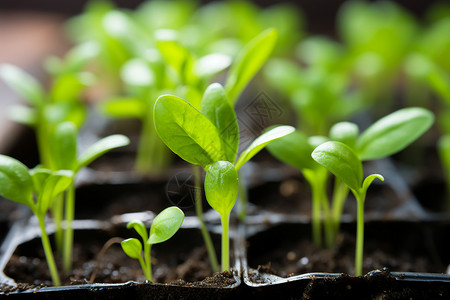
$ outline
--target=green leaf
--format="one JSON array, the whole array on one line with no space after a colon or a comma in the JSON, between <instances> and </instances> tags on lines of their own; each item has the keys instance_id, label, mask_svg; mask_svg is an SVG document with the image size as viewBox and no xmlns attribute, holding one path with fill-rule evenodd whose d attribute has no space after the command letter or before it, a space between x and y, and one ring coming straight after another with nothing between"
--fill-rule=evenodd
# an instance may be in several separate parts
<instances>
[{"instance_id":1,"label":"green leaf","mask_svg":"<svg viewBox=\"0 0 450 300\"><path fill-rule=\"evenodd\" d=\"M121 246L126 255L127 255L131 258L135 259L139 259L143 257L141 256L142 250L142 245L140 241L134 238L130 238L121 242Z\"/></svg>"},{"instance_id":2,"label":"green leaf","mask_svg":"<svg viewBox=\"0 0 450 300\"><path fill-rule=\"evenodd\" d=\"M184 213L177 207L173 206L165 209L155 217L152 223L150 231L150 235L147 244L155 244L163 242L171 238L178 230L181 226L183 222L184 218Z\"/></svg>"},{"instance_id":3,"label":"green leaf","mask_svg":"<svg viewBox=\"0 0 450 300\"><path fill-rule=\"evenodd\" d=\"M342 142L348 146L353 149L355 148L357 139L359 134L359 129L357 125L353 123L349 122L339 122L332 126L330 130L329 136L331 140Z\"/></svg>"},{"instance_id":4,"label":"green leaf","mask_svg":"<svg viewBox=\"0 0 450 300\"><path fill-rule=\"evenodd\" d=\"M29 171L29 173L32 179L34 192L36 195L40 195L43 189L44 185L45 182L50 175L51 175L52 171L39 165L37 165L37 166Z\"/></svg>"},{"instance_id":5,"label":"green leaf","mask_svg":"<svg viewBox=\"0 0 450 300\"><path fill-rule=\"evenodd\" d=\"M145 224L141 221L132 221L128 223L127 226L128 229L132 228L140 235L144 242L146 242L148 239L147 228L146 230Z\"/></svg>"},{"instance_id":6,"label":"green leaf","mask_svg":"<svg viewBox=\"0 0 450 300\"><path fill-rule=\"evenodd\" d=\"M239 170L242 166L244 164L249 160L267 145L271 142L275 140L283 137L295 131L295 128L291 126L278 126L264 133L253 141L251 145L241 154L238 160L235 165L236 165L236 170Z\"/></svg>"},{"instance_id":7,"label":"green leaf","mask_svg":"<svg viewBox=\"0 0 450 300\"><path fill-rule=\"evenodd\" d=\"M231 211L237 199L238 191L239 187L237 170L232 163L225 161L217 161L207 171L204 185L206 198L211 207L215 210L222 216L228 215Z\"/></svg>"},{"instance_id":8,"label":"green leaf","mask_svg":"<svg viewBox=\"0 0 450 300\"><path fill-rule=\"evenodd\" d=\"M52 205L56 197L67 189L73 182L73 172L66 170L60 170L62 171L53 172L48 176L44 182L43 188L38 196L37 208L39 214L44 215L47 211Z\"/></svg>"},{"instance_id":9,"label":"green leaf","mask_svg":"<svg viewBox=\"0 0 450 300\"><path fill-rule=\"evenodd\" d=\"M382 175L378 174L371 174L364 179L362 187L362 191L365 195L366 193L368 188L375 179L380 179L378 180L384 181L384 177Z\"/></svg>"},{"instance_id":10,"label":"green leaf","mask_svg":"<svg viewBox=\"0 0 450 300\"><path fill-rule=\"evenodd\" d=\"M8 115L9 119L10 119L21 124L27 125L28 126L33 127L36 125L37 121L37 111L34 109L26 106L20 105L14 105L8 108Z\"/></svg>"},{"instance_id":11,"label":"green leaf","mask_svg":"<svg viewBox=\"0 0 450 300\"><path fill-rule=\"evenodd\" d=\"M80 99L83 89L90 84L91 84L95 81L91 73L90 75L86 75L90 73L84 73L80 74L65 74L54 78L53 84L50 93L49 97L51 102L79 102L81 103ZM90 78L88 79L85 81L86 78Z\"/></svg>"},{"instance_id":12,"label":"green leaf","mask_svg":"<svg viewBox=\"0 0 450 300\"><path fill-rule=\"evenodd\" d=\"M117 134L116 135L112 135L104 138L98 141L92 145L83 153L79 156L77 165L75 169L75 173L80 169L86 166L93 161L105 153L111 150L116 148L121 147L128 145L130 141L128 137L123 135Z\"/></svg>"},{"instance_id":13,"label":"green leaf","mask_svg":"<svg viewBox=\"0 0 450 300\"><path fill-rule=\"evenodd\" d=\"M45 93L41 85L32 77L19 68L13 65L7 64L2 64L0 67L0 76L11 88L32 105L38 107L44 104L46 97Z\"/></svg>"},{"instance_id":14,"label":"green leaf","mask_svg":"<svg viewBox=\"0 0 450 300\"><path fill-rule=\"evenodd\" d=\"M30 177L28 168L16 159L0 154L0 195L12 201L19 203L24 204L32 208L34 204L32 196L33 194L33 185L31 177Z\"/></svg>"},{"instance_id":15,"label":"green leaf","mask_svg":"<svg viewBox=\"0 0 450 300\"><path fill-rule=\"evenodd\" d=\"M434 117L432 113L424 108L411 107L399 110L384 117L376 122L363 132L357 142L356 148L361 160L369 160L376 159L388 156L398 152L406 147L413 142L433 125Z\"/></svg>"},{"instance_id":16,"label":"green leaf","mask_svg":"<svg viewBox=\"0 0 450 300\"><path fill-rule=\"evenodd\" d=\"M212 53L214 54L209 54L200 58L195 62L194 67L194 73L199 77L204 78L208 78L224 70L230 66L232 60L230 56L224 54L218 53Z\"/></svg>"},{"instance_id":17,"label":"green leaf","mask_svg":"<svg viewBox=\"0 0 450 300\"><path fill-rule=\"evenodd\" d=\"M135 118L142 119L146 114L147 109L145 104L143 100L139 98L133 98L113 98L103 102L100 105L100 109L102 113L109 116L117 118Z\"/></svg>"},{"instance_id":18,"label":"green leaf","mask_svg":"<svg viewBox=\"0 0 450 300\"><path fill-rule=\"evenodd\" d=\"M216 161L222 160L226 160L226 157L218 130L210 120L194 107L186 101L175 96L169 95L163 95L158 98L154 107L154 120L156 130L162 141L176 154L186 161L192 164L199 165L206 169L210 165Z\"/></svg>"},{"instance_id":19,"label":"green leaf","mask_svg":"<svg viewBox=\"0 0 450 300\"><path fill-rule=\"evenodd\" d=\"M311 154L314 148L309 142L308 137L301 132L297 130L279 139L273 141L267 145L267 149L271 154L284 163L291 165L299 169L314 169L318 164L312 159Z\"/></svg>"},{"instance_id":20,"label":"green leaf","mask_svg":"<svg viewBox=\"0 0 450 300\"><path fill-rule=\"evenodd\" d=\"M361 161L353 151L346 145L342 143L333 141L329 141L318 146L312 153L312 157L321 165L327 169L352 189L356 191L360 191L363 178L363 170Z\"/></svg>"},{"instance_id":21,"label":"green leaf","mask_svg":"<svg viewBox=\"0 0 450 300\"><path fill-rule=\"evenodd\" d=\"M235 162L239 144L239 128L235 112L229 103L224 89L219 83L213 83L205 91L201 104L201 113L209 119L216 127L219 133L225 153L226 159L231 162Z\"/></svg>"},{"instance_id":22,"label":"green leaf","mask_svg":"<svg viewBox=\"0 0 450 300\"><path fill-rule=\"evenodd\" d=\"M138 86L149 87L155 83L155 75L149 65L145 60L139 58L135 58L125 63L121 70L121 77L124 82L129 85L134 86Z\"/></svg>"},{"instance_id":23,"label":"green leaf","mask_svg":"<svg viewBox=\"0 0 450 300\"><path fill-rule=\"evenodd\" d=\"M75 125L71 122L64 122L57 125L53 133L50 144L52 155L51 155L54 165L53 167L57 170L72 170L75 168L77 160L77 129Z\"/></svg>"},{"instance_id":24,"label":"green leaf","mask_svg":"<svg viewBox=\"0 0 450 300\"><path fill-rule=\"evenodd\" d=\"M230 103L233 105L245 87L267 60L271 54L275 46L277 38L277 31L273 29L268 29L261 33L249 42L239 54L235 61L232 65L225 86Z\"/></svg>"}]
</instances>

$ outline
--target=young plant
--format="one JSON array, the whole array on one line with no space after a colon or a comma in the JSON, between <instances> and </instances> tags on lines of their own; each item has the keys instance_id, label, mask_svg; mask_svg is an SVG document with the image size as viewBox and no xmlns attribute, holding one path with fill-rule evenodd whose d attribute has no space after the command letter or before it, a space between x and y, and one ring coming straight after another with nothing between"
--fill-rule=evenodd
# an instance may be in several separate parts
<instances>
[{"instance_id":1,"label":"young plant","mask_svg":"<svg viewBox=\"0 0 450 300\"><path fill-rule=\"evenodd\" d=\"M167 146L184 160L192 164L201 166L207 173L205 181L205 191L209 197L208 202L221 214L222 226L222 236L224 240L222 247L222 270L229 270L228 231L228 224L229 214L236 201L238 177L236 172L252 157L271 142L293 132L294 128L290 126L282 126L276 127L260 136L236 159L239 142L239 130L236 115L231 105L224 88L219 83L214 83L207 88L202 99L200 111L187 101L172 95L161 95L156 102L154 110L154 116L156 131ZM231 190L219 198L220 192L224 191L228 186Z\"/></svg>"},{"instance_id":2,"label":"young plant","mask_svg":"<svg viewBox=\"0 0 450 300\"><path fill-rule=\"evenodd\" d=\"M121 242L121 245L124 252L130 257L138 260L144 273L146 279L151 282L152 280L151 255L151 249L152 245L164 242L172 237L178 230L182 224L184 219L184 213L177 207L173 206L162 210L153 220L148 235L144 223L141 221L132 221L127 224L127 228L133 228L139 235L142 239L142 242L135 238L130 238ZM144 253L142 255L142 249L144 249Z\"/></svg>"},{"instance_id":3,"label":"young plant","mask_svg":"<svg viewBox=\"0 0 450 300\"><path fill-rule=\"evenodd\" d=\"M58 286L61 282L55 262L49 238L45 230L46 224L45 218L48 210L53 204L56 198L68 188L73 183L73 172L69 170L52 171L39 166L30 170L20 162L10 157L4 155L0 155L0 195L12 201L22 204L27 205L37 217L41 231L41 239L53 284Z\"/></svg>"},{"instance_id":4,"label":"young plant","mask_svg":"<svg viewBox=\"0 0 450 300\"><path fill-rule=\"evenodd\" d=\"M384 177L378 174L374 174L367 176L363 181L363 169L361 161L353 150L341 142L330 141L320 145L313 151L311 155L314 160L327 169L348 186L354 195L357 201L357 237L356 244L355 267L355 276L362 276L363 245L364 241L364 204L368 188L375 178L377 178L384 182Z\"/></svg>"},{"instance_id":5,"label":"young plant","mask_svg":"<svg viewBox=\"0 0 450 300\"><path fill-rule=\"evenodd\" d=\"M77 127L71 122L64 122L57 125L51 134L49 142L50 146L50 152L52 156L53 166L57 169L71 170L75 177L79 170L86 166L99 157L109 151L116 148L125 146L129 144L129 140L126 136L120 135L111 135L100 140L88 147L84 152L79 155L77 153ZM62 253L64 271L70 271L72 264L73 236L73 230L71 224L74 219L75 203L75 187L72 181L65 196L65 202L61 197L55 201L52 207L52 212L57 229L56 236L56 241L57 247ZM61 223L64 218L66 225L63 230Z\"/></svg>"}]
</instances>

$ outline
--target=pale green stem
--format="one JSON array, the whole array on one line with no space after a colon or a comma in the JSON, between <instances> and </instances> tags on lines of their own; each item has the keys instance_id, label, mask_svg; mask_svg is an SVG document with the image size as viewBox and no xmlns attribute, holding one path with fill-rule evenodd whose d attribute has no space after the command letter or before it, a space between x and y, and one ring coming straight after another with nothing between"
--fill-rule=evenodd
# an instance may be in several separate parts
<instances>
[{"instance_id":1,"label":"pale green stem","mask_svg":"<svg viewBox=\"0 0 450 300\"><path fill-rule=\"evenodd\" d=\"M358 192L353 191L354 194L357 201L357 237L356 241L355 260L355 276L361 276L362 274L363 253L364 241L364 210L365 194Z\"/></svg>"},{"instance_id":2,"label":"pale green stem","mask_svg":"<svg viewBox=\"0 0 450 300\"><path fill-rule=\"evenodd\" d=\"M225 215L221 215L222 229L222 271L228 271L229 269L229 239L228 235L229 223L229 214Z\"/></svg>"},{"instance_id":3,"label":"pale green stem","mask_svg":"<svg viewBox=\"0 0 450 300\"><path fill-rule=\"evenodd\" d=\"M140 261L141 265L141 267L144 271L144 274L147 280L151 282L152 280L152 275L151 258L150 254L151 250L151 244L146 244L144 241L144 257L145 263Z\"/></svg>"},{"instance_id":4,"label":"pale green stem","mask_svg":"<svg viewBox=\"0 0 450 300\"><path fill-rule=\"evenodd\" d=\"M38 218L41 231L41 239L49 269L51 277L52 277L53 284L56 286L60 286L61 284L59 275L57 270L56 265L52 251L50 241L45 229L45 214L42 216L37 215Z\"/></svg>"},{"instance_id":5,"label":"pale green stem","mask_svg":"<svg viewBox=\"0 0 450 300\"><path fill-rule=\"evenodd\" d=\"M305 178L308 182L311 188L312 196L312 228L313 242L317 247L321 247L322 243L321 225L320 202L320 195L316 189L314 172L312 170L305 169L303 172Z\"/></svg>"},{"instance_id":6,"label":"pale green stem","mask_svg":"<svg viewBox=\"0 0 450 300\"><path fill-rule=\"evenodd\" d=\"M66 200L65 213L66 227L64 233L63 258L63 267L65 272L69 272L72 268L73 244L73 234L72 221L74 220L75 208L75 187L73 182L69 187L66 193Z\"/></svg>"},{"instance_id":7,"label":"pale green stem","mask_svg":"<svg viewBox=\"0 0 450 300\"><path fill-rule=\"evenodd\" d=\"M239 178L241 178L239 181L239 210L238 217L240 221L244 221L247 215L247 209L248 197L244 182L243 183L244 180L242 179L245 176L239 176Z\"/></svg>"},{"instance_id":8,"label":"pale green stem","mask_svg":"<svg viewBox=\"0 0 450 300\"><path fill-rule=\"evenodd\" d=\"M212 240L205 223L203 219L202 199L201 190L201 185L200 166L193 166L195 185L195 204L196 214L199 220L200 224L201 231L205 244L213 273L219 272L219 266L218 261Z\"/></svg>"},{"instance_id":9,"label":"pale green stem","mask_svg":"<svg viewBox=\"0 0 450 300\"><path fill-rule=\"evenodd\" d=\"M340 228L341 218L345 202L347 198L349 190L347 186L340 179L336 177L335 180L333 193L332 208L332 216L334 228L334 240L335 238L339 232Z\"/></svg>"},{"instance_id":10,"label":"pale green stem","mask_svg":"<svg viewBox=\"0 0 450 300\"><path fill-rule=\"evenodd\" d=\"M57 198L55 199L51 208L51 212L56 228L55 236L56 246L57 251L59 255L62 255L63 251L64 230L63 230L62 226L64 206L64 198L63 194L61 194L55 197Z\"/></svg>"}]
</instances>

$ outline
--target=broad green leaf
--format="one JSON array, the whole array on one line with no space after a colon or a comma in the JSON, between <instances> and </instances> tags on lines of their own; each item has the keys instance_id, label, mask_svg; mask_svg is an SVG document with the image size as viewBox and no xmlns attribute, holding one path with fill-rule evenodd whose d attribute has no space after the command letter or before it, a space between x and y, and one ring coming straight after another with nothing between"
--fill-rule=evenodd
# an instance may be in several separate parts
<instances>
[{"instance_id":1,"label":"broad green leaf","mask_svg":"<svg viewBox=\"0 0 450 300\"><path fill-rule=\"evenodd\" d=\"M318 146L312 153L312 158L327 169L346 184L350 188L356 191L360 191L363 179L363 170L361 161L353 151L346 145L342 143L333 141L330 141Z\"/></svg>"},{"instance_id":2,"label":"broad green leaf","mask_svg":"<svg viewBox=\"0 0 450 300\"><path fill-rule=\"evenodd\" d=\"M307 136L297 130L279 139L273 141L267 145L267 149L271 154L284 163L291 165L299 169L314 169L317 164L312 158L311 154L314 148L309 142Z\"/></svg>"},{"instance_id":3,"label":"broad green leaf","mask_svg":"<svg viewBox=\"0 0 450 300\"><path fill-rule=\"evenodd\" d=\"M50 143L52 155L51 155L54 166L53 167L57 170L72 170L75 168L77 160L77 129L75 125L71 122L64 122L59 124L58 124L54 130Z\"/></svg>"},{"instance_id":4,"label":"broad green leaf","mask_svg":"<svg viewBox=\"0 0 450 300\"><path fill-rule=\"evenodd\" d=\"M44 104L46 97L45 93L41 85L32 77L19 68L13 65L7 64L2 64L0 67L0 76L11 88L32 105L38 107Z\"/></svg>"},{"instance_id":5,"label":"broad green leaf","mask_svg":"<svg viewBox=\"0 0 450 300\"><path fill-rule=\"evenodd\" d=\"M367 176L364 180L362 186L362 193L366 194L368 188L375 179L380 179L378 180L384 181L384 177L382 175L378 174L374 174Z\"/></svg>"},{"instance_id":6,"label":"broad green leaf","mask_svg":"<svg viewBox=\"0 0 450 300\"><path fill-rule=\"evenodd\" d=\"M146 114L146 106L143 100L138 98L113 98L108 100L101 103L100 108L101 112L109 116L120 118L135 118L142 119Z\"/></svg>"},{"instance_id":7,"label":"broad green leaf","mask_svg":"<svg viewBox=\"0 0 450 300\"><path fill-rule=\"evenodd\" d=\"M275 46L277 38L277 31L273 29L268 29L261 33L248 43L240 53L231 67L225 86L230 103L233 105L245 87L267 60L271 54Z\"/></svg>"},{"instance_id":8,"label":"broad green leaf","mask_svg":"<svg viewBox=\"0 0 450 300\"><path fill-rule=\"evenodd\" d=\"M9 200L19 203L24 204L30 207L34 207L33 197L32 199L33 191L33 185L31 177L30 177L28 168L16 159L0 154L0 195Z\"/></svg>"},{"instance_id":9,"label":"broad green leaf","mask_svg":"<svg viewBox=\"0 0 450 300\"><path fill-rule=\"evenodd\" d=\"M357 125L353 123L349 122L339 122L332 126L330 130L329 136L331 140L342 142L354 150L356 143L359 133L359 129Z\"/></svg>"},{"instance_id":10,"label":"broad green leaf","mask_svg":"<svg viewBox=\"0 0 450 300\"><path fill-rule=\"evenodd\" d=\"M244 164L249 160L267 145L271 142L278 139L290 134L295 131L295 128L291 126L278 126L264 133L253 141L251 145L242 153L236 163L236 170L239 170L242 166Z\"/></svg>"},{"instance_id":11,"label":"broad green leaf","mask_svg":"<svg viewBox=\"0 0 450 300\"><path fill-rule=\"evenodd\" d=\"M27 125L28 126L33 127L36 125L37 119L37 111L34 109L26 106L20 105L12 105L8 110L8 115L9 119L10 119L21 124Z\"/></svg>"},{"instance_id":12,"label":"broad green leaf","mask_svg":"<svg viewBox=\"0 0 450 300\"><path fill-rule=\"evenodd\" d=\"M37 206L39 214L44 215L51 206L56 197L67 189L73 182L73 172L66 170L60 170L62 171L52 172L44 182L43 188L38 196Z\"/></svg>"},{"instance_id":13,"label":"broad green leaf","mask_svg":"<svg viewBox=\"0 0 450 300\"><path fill-rule=\"evenodd\" d=\"M156 130L162 141L176 154L186 161L192 164L199 165L206 169L210 165L216 161L222 160L226 160L226 157L218 130L210 120L194 107L186 101L175 96L169 95L164 95L159 97L154 106L154 120Z\"/></svg>"},{"instance_id":14,"label":"broad green leaf","mask_svg":"<svg viewBox=\"0 0 450 300\"><path fill-rule=\"evenodd\" d=\"M143 240L143 242L146 242L148 240L148 236L147 231L145 225L142 221L132 221L128 223L127 226L128 229L132 228L140 235Z\"/></svg>"},{"instance_id":15,"label":"broad green leaf","mask_svg":"<svg viewBox=\"0 0 450 300\"><path fill-rule=\"evenodd\" d=\"M207 171L204 185L206 198L211 207L215 210L222 216L227 216L231 211L237 199L238 191L239 188L237 171L233 164L227 161L217 161Z\"/></svg>"},{"instance_id":16,"label":"broad green leaf","mask_svg":"<svg viewBox=\"0 0 450 300\"><path fill-rule=\"evenodd\" d=\"M126 255L134 259L142 259L142 245L140 241L134 238L130 238L121 242L121 246Z\"/></svg>"},{"instance_id":17,"label":"broad green leaf","mask_svg":"<svg viewBox=\"0 0 450 300\"><path fill-rule=\"evenodd\" d=\"M173 206L165 209L155 217L152 223L150 231L150 235L147 244L155 244L163 242L167 240L173 236L178 230L181 226L183 222L184 218L184 213L177 207Z\"/></svg>"},{"instance_id":18,"label":"broad green leaf","mask_svg":"<svg viewBox=\"0 0 450 300\"><path fill-rule=\"evenodd\" d=\"M199 58L194 65L194 72L198 77L205 78L210 77L224 70L229 67L232 61L231 57L227 55L219 53L213 53Z\"/></svg>"},{"instance_id":19,"label":"broad green leaf","mask_svg":"<svg viewBox=\"0 0 450 300\"><path fill-rule=\"evenodd\" d=\"M370 160L385 157L398 152L406 147L413 142L433 125L434 117L432 113L424 108L411 107L399 110L384 117L373 124L361 134L356 145L357 152L361 160Z\"/></svg>"},{"instance_id":20,"label":"broad green leaf","mask_svg":"<svg viewBox=\"0 0 450 300\"><path fill-rule=\"evenodd\" d=\"M148 87L154 84L155 80L155 75L149 65L145 60L139 58L135 58L125 63L121 70L121 77L124 82L129 85L134 86L141 86Z\"/></svg>"},{"instance_id":21,"label":"broad green leaf","mask_svg":"<svg viewBox=\"0 0 450 300\"><path fill-rule=\"evenodd\" d=\"M121 147L128 145L130 141L128 137L123 135L117 134L116 135L112 135L104 138L98 141L92 145L83 153L79 156L77 165L75 169L75 173L80 169L86 166L93 161L105 153L111 150L116 148Z\"/></svg>"},{"instance_id":22,"label":"broad green leaf","mask_svg":"<svg viewBox=\"0 0 450 300\"><path fill-rule=\"evenodd\" d=\"M214 124L218 131L222 142L223 148L225 152L226 160L233 162L235 161L239 144L239 129L235 112L229 103L224 89L219 83L213 83L205 91L201 104L201 113L209 119Z\"/></svg>"}]
</instances>

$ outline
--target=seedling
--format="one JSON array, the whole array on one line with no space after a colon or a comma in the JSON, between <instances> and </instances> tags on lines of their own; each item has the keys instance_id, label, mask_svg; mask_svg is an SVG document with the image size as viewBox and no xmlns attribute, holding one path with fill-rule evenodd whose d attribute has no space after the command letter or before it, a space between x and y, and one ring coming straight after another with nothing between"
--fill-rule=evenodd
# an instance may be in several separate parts
<instances>
[{"instance_id":1,"label":"seedling","mask_svg":"<svg viewBox=\"0 0 450 300\"><path fill-rule=\"evenodd\" d=\"M79 170L110 150L128 145L130 140L122 135L112 135L104 138L93 144L78 156L77 153L77 130L75 125L71 122L63 122L56 126L50 137L50 149L54 166L58 169L64 169L71 170L75 177ZM75 204L75 188L72 182L66 194L66 201L59 199L55 203L52 209L53 216L57 227L56 240L59 249L62 249L64 271L70 271L72 263L73 235L73 230L71 224L74 218ZM65 209L64 216L66 223L65 229L63 231L61 224L63 217L63 209Z\"/></svg>"},{"instance_id":2,"label":"seedling","mask_svg":"<svg viewBox=\"0 0 450 300\"><path fill-rule=\"evenodd\" d=\"M294 128L290 126L279 126L265 133L256 139L236 160L239 142L239 130L236 115L227 97L225 89L217 82L208 87L202 99L200 112L187 101L172 95L161 95L156 102L154 110L154 116L156 131L167 146L184 160L192 164L201 166L207 173L205 181L205 190L208 202L214 209L218 209L222 222L222 237L224 241L222 245L222 270L229 270L228 229L228 221L230 212L236 201L238 179L237 172L245 163L271 142L293 132ZM221 195L221 200L217 196L228 188L232 189L225 194Z\"/></svg>"},{"instance_id":3,"label":"seedling","mask_svg":"<svg viewBox=\"0 0 450 300\"><path fill-rule=\"evenodd\" d=\"M331 128L328 139L344 143L353 150L361 161L380 159L401 151L417 139L430 128L434 120L433 113L423 108L412 107L401 109L382 118L370 126L360 135L357 125L349 122L341 122L336 124ZM328 247L332 246L338 232L343 208L348 192L347 185L343 184L340 177L336 177L331 207L329 208L326 192L327 180L327 175L322 173L315 162L311 158L311 153L314 148L313 142L318 137L309 138L299 131L271 143L268 147L269 151L280 160L302 170L306 180L310 183L313 193L313 237L316 245L321 245L320 210L324 210L326 243Z\"/></svg>"},{"instance_id":4,"label":"seedling","mask_svg":"<svg viewBox=\"0 0 450 300\"><path fill-rule=\"evenodd\" d=\"M355 262L355 276L362 276L363 242L364 244L364 204L368 188L375 178L377 178L384 182L384 176L377 174L368 175L363 182L363 169L361 161L351 148L342 143L333 141L329 141L317 147L312 153L312 158L327 169L348 186L354 195L357 201L357 236Z\"/></svg>"},{"instance_id":5,"label":"seedling","mask_svg":"<svg viewBox=\"0 0 450 300\"><path fill-rule=\"evenodd\" d=\"M60 285L60 279L53 255L50 241L45 229L46 222L45 217L47 212L57 197L67 189L73 182L73 172L69 170L52 171L38 166L31 170L15 159L4 155L0 155L0 195L12 201L22 204L27 205L37 217L41 231L41 239L52 280L54 285Z\"/></svg>"},{"instance_id":6,"label":"seedling","mask_svg":"<svg viewBox=\"0 0 450 300\"><path fill-rule=\"evenodd\" d=\"M139 235L142 239L142 242L135 238L130 238L121 242L121 245L124 252L130 257L138 260L144 273L145 277L148 281L152 281L151 255L151 249L152 245L164 242L172 237L178 230L182 224L184 219L184 214L178 207L173 206L165 209L156 216L152 222L148 235L144 223L141 221L132 221L127 224L128 229L133 228ZM142 249L144 249L144 252L142 256Z\"/></svg>"}]
</instances>

